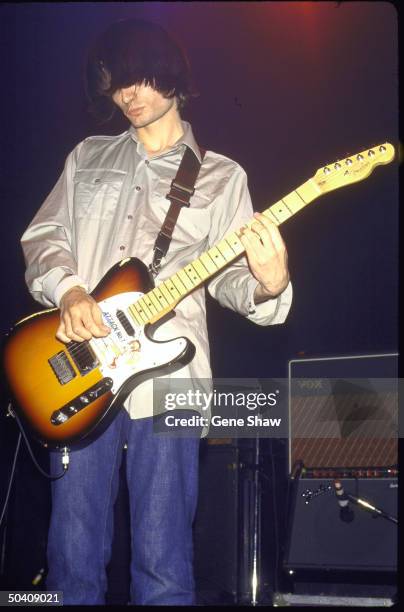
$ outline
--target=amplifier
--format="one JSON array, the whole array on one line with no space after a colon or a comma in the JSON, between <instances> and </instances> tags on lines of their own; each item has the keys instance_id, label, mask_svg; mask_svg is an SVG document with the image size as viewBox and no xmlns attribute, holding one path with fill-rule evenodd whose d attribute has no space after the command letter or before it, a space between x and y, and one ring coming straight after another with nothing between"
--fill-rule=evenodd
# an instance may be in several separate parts
<instances>
[{"instance_id":1,"label":"amplifier","mask_svg":"<svg viewBox=\"0 0 404 612\"><path fill-rule=\"evenodd\" d=\"M395 466L398 462L398 353L381 354L348 356L293 360L289 361L289 473L293 476L295 466L300 464L310 468L355 467L369 468Z\"/></svg>"},{"instance_id":2,"label":"amplifier","mask_svg":"<svg viewBox=\"0 0 404 612\"><path fill-rule=\"evenodd\" d=\"M291 508L289 516L288 538L284 560L284 566L288 569L355 570L361 571L394 572L397 566L397 524L349 501L350 518L346 520L337 501L332 479L326 479L299 477L291 481L293 489ZM393 517L397 518L397 498L398 482L396 477L373 477L368 478L340 478L345 492L366 502Z\"/></svg>"}]
</instances>

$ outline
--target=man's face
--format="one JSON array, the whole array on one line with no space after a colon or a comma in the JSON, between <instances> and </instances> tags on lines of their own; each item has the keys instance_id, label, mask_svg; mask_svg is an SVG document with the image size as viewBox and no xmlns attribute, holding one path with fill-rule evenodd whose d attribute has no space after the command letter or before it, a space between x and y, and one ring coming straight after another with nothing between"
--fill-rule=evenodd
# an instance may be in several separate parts
<instances>
[{"instance_id":1,"label":"man's face","mask_svg":"<svg viewBox=\"0 0 404 612\"><path fill-rule=\"evenodd\" d=\"M176 109L176 98L166 98L159 92L150 86L142 83L117 90L112 96L113 100L136 129L145 127L157 121L172 109Z\"/></svg>"}]
</instances>

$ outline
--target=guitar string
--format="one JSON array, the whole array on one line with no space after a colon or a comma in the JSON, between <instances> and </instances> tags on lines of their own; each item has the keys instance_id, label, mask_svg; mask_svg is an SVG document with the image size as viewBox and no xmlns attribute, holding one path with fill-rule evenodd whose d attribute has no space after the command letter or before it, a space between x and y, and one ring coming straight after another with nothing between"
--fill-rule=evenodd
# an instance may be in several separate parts
<instances>
[{"instance_id":1,"label":"guitar string","mask_svg":"<svg viewBox=\"0 0 404 612\"><path fill-rule=\"evenodd\" d=\"M328 173L324 173L328 181L329 181L337 177L338 174L341 174L341 170L342 170L344 166L343 167L344 162L346 166L350 169L351 164L346 164L346 160L348 159L357 158L352 163L358 164L359 163L364 160L357 159L358 155L362 155L363 158L365 154L365 152L358 154L355 154L346 158L342 160L338 160L328 165L325 165L322 169L328 168L329 172ZM280 224L285 220L278 219L277 215L275 213L272 209L273 209L280 206L279 203L276 203L271 205L263 211L270 211L275 217L279 224ZM284 197L280 201L284 206L284 210L281 212L285 212L289 213L287 219L288 219L292 216L298 211L291 211L285 202L283 202ZM383 144L378 147L374 147L377 148L382 153L386 153L386 146L385 148ZM147 296L147 292L135 302L132 306L134 306L142 299ZM341 168L335 168L336 163L340 164ZM287 195L297 192L298 187L289 194ZM170 277L164 281L162 282L166 282L169 281L171 277ZM189 262L191 263L187 264L192 266L195 262ZM201 279L198 283L202 282L207 279ZM200 256L194 261L199 261L201 256ZM155 308L154 304L150 299L150 301L154 308ZM377 159L373 159L373 165L376 160ZM223 240L226 240L226 236L224 236ZM309 204L305 201L305 205ZM185 267L181 269L185 271ZM146 314L147 318L149 319L148 315ZM228 260L230 261L225 263L228 263L232 260ZM178 272L174 273L178 275ZM158 290L158 287L154 288ZM368 150L366 152L367 153L370 151ZM252 218L250 221L254 220ZM196 285L194 288L198 287ZM217 269L220 270L220 267ZM240 231L240 227L238 231ZM235 257L237 256L235 253ZM382 148L383 146L384 150ZM376 152L375 155L377 155ZM278 211L279 213L279 208ZM232 259L234 258L233 256ZM211 275L210 273L209 276ZM187 292L188 294L188 289Z\"/></svg>"},{"instance_id":2,"label":"guitar string","mask_svg":"<svg viewBox=\"0 0 404 612\"><path fill-rule=\"evenodd\" d=\"M344 161L349 170L351 164L346 164L347 159L357 158L358 154L357 154L344 159L344 160L333 162L331 164L323 166L323 172L325 168L329 168L329 172L324 174L328 180L335 178L340 172L343 168ZM68 352L73 358L74 356L78 357L80 353L82 353L88 350L89 340L84 340L83 342L71 341L76 343L74 346L70 348L66 345ZM283 220L279 220L271 209L278 205L279 208L279 203L275 203L264 210L264 211L269 211L276 216L275 217L280 225ZM146 297L149 292L148 292L142 296L131 305L132 308L142 299ZM284 204L287 212L290 213L287 218L293 216L294 212L289 209L285 203ZM383 151L381 147L383 146L385 150L384 144L379 146L380 147L375 147L382 153L386 153L386 150ZM152 317L149 317L145 312L145 316L149 319L143 324L145 325L149 322ZM135 317L130 313L131 320L137 323ZM335 168L335 164L339 163L342 166L339 168ZM356 159L354 163L360 162L361 160ZM153 302L150 299L150 303L156 308ZM165 296L164 297L170 307L170 304ZM204 279L200 279L198 283L203 282ZM189 262L191 263L186 265L193 265L193 262ZM162 282L167 282L170 278ZM158 289L158 285L157 287L151 290ZM294 190L290 193L293 193L297 190ZM365 152L360 155L364 156ZM377 160L374 158L373 163ZM279 201L282 203L283 198ZM368 149L365 153L369 153ZM222 239L226 239L226 235L225 237ZM201 258L199 257L195 261ZM178 275L178 272L174 273ZM173 297L173 303L175 300ZM198 287L196 285L194 288ZM129 306L127 310L129 310ZM220 270L220 268L217 269Z\"/></svg>"},{"instance_id":3,"label":"guitar string","mask_svg":"<svg viewBox=\"0 0 404 612\"><path fill-rule=\"evenodd\" d=\"M84 340L80 342L72 340L73 346L69 347L70 343L65 345L69 354L73 357L78 357L82 354L88 351L91 346L89 347L90 340ZM131 306L133 309L138 302L148 296L148 292L139 298L135 302L125 309L127 314L129 313L131 319L135 324L139 325L134 316L130 311ZM148 320L142 324L144 325L149 324L150 319L154 317L153 312L151 318L145 311L144 313ZM196 272L198 275L198 285L195 285L192 290L202 283L204 279L200 278L196 270ZM149 297L149 301L156 310L156 307ZM171 296L172 304L174 304L176 299ZM168 301L164 294L163 294L169 306L171 305ZM165 283L170 280L170 277L164 281ZM192 263L186 265L193 265L193 261ZM175 286L172 280L171 283ZM136 313L140 316L141 317L140 313ZM230 259L226 264L230 262ZM174 273L178 275L178 272ZM154 288L158 290L158 287ZM181 297L185 297L185 293L184 295ZM177 288L175 289L179 292ZM153 288L150 292L154 290ZM185 292L188 293L188 290ZM164 307L161 309L164 310ZM147 301L146 304L148 306Z\"/></svg>"},{"instance_id":4,"label":"guitar string","mask_svg":"<svg viewBox=\"0 0 404 612\"><path fill-rule=\"evenodd\" d=\"M79 357L79 355L84 353L88 351L89 345L89 340L84 340L83 342L71 341L76 343L72 347L66 346L69 353L72 357ZM142 296L131 305L131 307L135 307L135 305L139 303L141 299L145 298L149 292L148 292ZM332 170L328 173L327 178L331 178L330 174L336 174L339 170ZM265 209L270 211L272 207L278 206L279 208L279 203L276 203ZM148 321L144 322L145 326L151 318L145 313L146 318L147 317ZM295 213L291 212L285 204L286 210L291 213L288 218ZM283 222L276 217L275 213L271 211L275 216L275 217L279 223ZM130 313L132 321L134 320L134 316ZM193 261L191 263L186 265L193 265ZM162 282L167 282L170 278L166 279L167 280ZM200 282L204 281L200 278ZM153 302L151 302L155 309ZM168 302L167 298L164 299ZM126 309L129 310L130 306ZM178 275L178 272L174 273ZM139 316L141 316L139 312ZM226 239L226 237L223 238ZM158 289L158 287L155 288Z\"/></svg>"}]
</instances>

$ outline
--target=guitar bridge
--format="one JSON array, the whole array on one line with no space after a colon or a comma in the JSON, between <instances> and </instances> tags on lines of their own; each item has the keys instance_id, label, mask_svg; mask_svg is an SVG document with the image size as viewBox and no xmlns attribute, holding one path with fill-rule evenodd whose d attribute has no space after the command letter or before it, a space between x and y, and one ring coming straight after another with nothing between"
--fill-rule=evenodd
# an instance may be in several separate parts
<instances>
[{"instance_id":1,"label":"guitar bridge","mask_svg":"<svg viewBox=\"0 0 404 612\"><path fill-rule=\"evenodd\" d=\"M76 375L76 374L67 356L64 351L62 351L51 357L48 361L60 384L63 385L71 381Z\"/></svg>"}]
</instances>

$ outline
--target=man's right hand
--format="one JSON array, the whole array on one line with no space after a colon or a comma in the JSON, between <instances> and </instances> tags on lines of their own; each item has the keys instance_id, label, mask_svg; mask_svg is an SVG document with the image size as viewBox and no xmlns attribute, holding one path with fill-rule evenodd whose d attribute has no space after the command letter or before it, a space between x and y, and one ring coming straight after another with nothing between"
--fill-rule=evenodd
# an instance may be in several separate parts
<instances>
[{"instance_id":1,"label":"man's right hand","mask_svg":"<svg viewBox=\"0 0 404 612\"><path fill-rule=\"evenodd\" d=\"M106 336L111 332L110 328L104 325L102 319L102 312L96 301L89 295L83 287L75 286L64 293L60 301L61 318L59 326L55 337L66 344L72 340L80 342L86 340L90 340L93 336L98 337L102 337Z\"/></svg>"}]
</instances>

